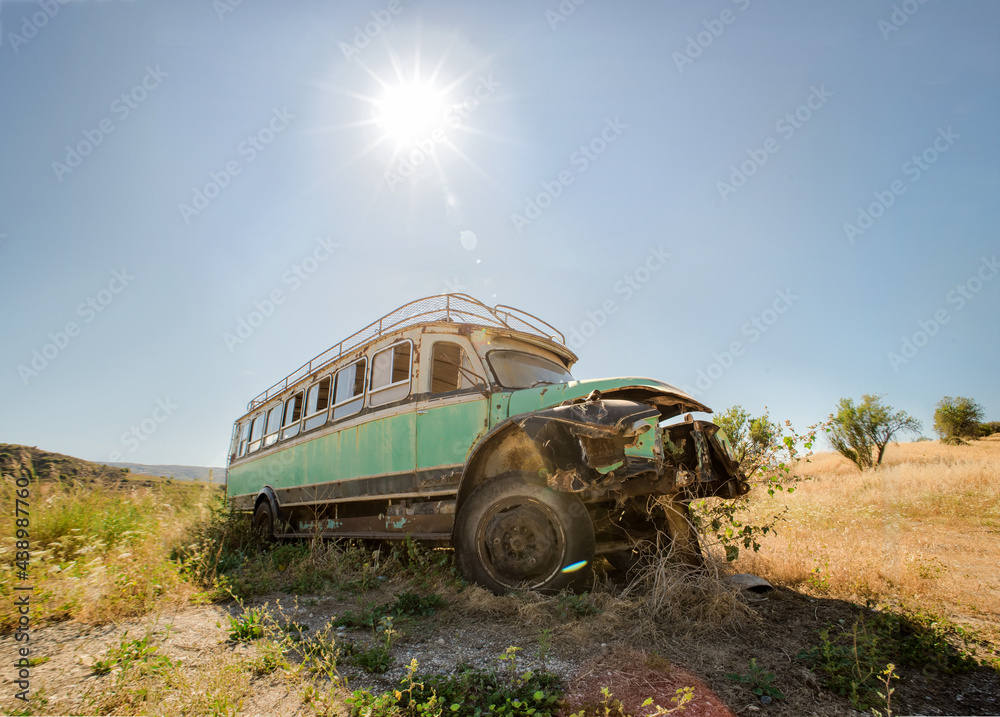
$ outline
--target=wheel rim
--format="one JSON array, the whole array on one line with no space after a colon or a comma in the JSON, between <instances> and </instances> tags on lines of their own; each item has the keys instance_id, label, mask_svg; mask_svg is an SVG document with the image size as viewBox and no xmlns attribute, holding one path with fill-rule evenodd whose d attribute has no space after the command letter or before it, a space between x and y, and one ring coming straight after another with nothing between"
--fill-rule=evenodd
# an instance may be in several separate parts
<instances>
[{"instance_id":1,"label":"wheel rim","mask_svg":"<svg viewBox=\"0 0 1000 717\"><path fill-rule=\"evenodd\" d=\"M264 510L260 510L256 513L253 527L256 533L257 533L262 537L267 537L270 531L270 515L268 511Z\"/></svg>"},{"instance_id":2,"label":"wheel rim","mask_svg":"<svg viewBox=\"0 0 1000 717\"><path fill-rule=\"evenodd\" d=\"M543 585L561 570L566 551L566 540L561 526L552 511L540 503L516 499L502 502L492 506L479 523L476 539L482 564L496 581L507 587L523 586L529 589Z\"/></svg>"}]
</instances>

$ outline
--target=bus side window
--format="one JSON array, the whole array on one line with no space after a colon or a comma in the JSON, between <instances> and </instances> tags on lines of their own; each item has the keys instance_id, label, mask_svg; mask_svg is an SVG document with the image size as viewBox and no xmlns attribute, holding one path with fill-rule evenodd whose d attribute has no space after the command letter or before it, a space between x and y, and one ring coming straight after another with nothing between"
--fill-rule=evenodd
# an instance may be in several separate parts
<instances>
[{"instance_id":1,"label":"bus side window","mask_svg":"<svg viewBox=\"0 0 1000 717\"><path fill-rule=\"evenodd\" d=\"M240 435L243 427L237 422L234 428L230 451L230 461L237 457L237 454L239 446Z\"/></svg>"},{"instance_id":2,"label":"bus side window","mask_svg":"<svg viewBox=\"0 0 1000 717\"><path fill-rule=\"evenodd\" d=\"M304 432L320 426L327 422L332 378L327 376L310 388L307 396L306 417L303 428Z\"/></svg>"},{"instance_id":3,"label":"bus side window","mask_svg":"<svg viewBox=\"0 0 1000 717\"><path fill-rule=\"evenodd\" d=\"M367 363L365 358L341 370L337 373L333 415L334 420L359 412L363 406L366 367Z\"/></svg>"},{"instance_id":4,"label":"bus side window","mask_svg":"<svg viewBox=\"0 0 1000 717\"><path fill-rule=\"evenodd\" d=\"M270 409L267 420L264 442L264 447L270 446L278 440L278 433L281 423L283 404L279 403L278 405Z\"/></svg>"},{"instance_id":5,"label":"bus side window","mask_svg":"<svg viewBox=\"0 0 1000 717\"><path fill-rule=\"evenodd\" d=\"M250 435L250 439L249 452L252 453L260 449L262 441L265 413L261 413L256 416L253 419Z\"/></svg>"},{"instance_id":6,"label":"bus side window","mask_svg":"<svg viewBox=\"0 0 1000 717\"><path fill-rule=\"evenodd\" d=\"M241 457L246 455L248 451L248 447L251 424L251 420L247 420L242 426L239 442L238 452L238 456Z\"/></svg>"},{"instance_id":7,"label":"bus side window","mask_svg":"<svg viewBox=\"0 0 1000 717\"><path fill-rule=\"evenodd\" d=\"M381 405L404 398L409 394L410 371L412 361L411 344L408 340L375 353L372 360L372 368L369 389L369 406Z\"/></svg>"},{"instance_id":8,"label":"bus side window","mask_svg":"<svg viewBox=\"0 0 1000 717\"><path fill-rule=\"evenodd\" d=\"M281 439L286 439L295 436L299 432L303 406L303 398L304 394L300 391L285 401L284 422L281 432Z\"/></svg>"},{"instance_id":9,"label":"bus side window","mask_svg":"<svg viewBox=\"0 0 1000 717\"><path fill-rule=\"evenodd\" d=\"M462 386L462 374L459 369L466 363L463 349L456 343L443 341L439 341L434 344L432 352L431 393L434 394L457 390Z\"/></svg>"}]
</instances>

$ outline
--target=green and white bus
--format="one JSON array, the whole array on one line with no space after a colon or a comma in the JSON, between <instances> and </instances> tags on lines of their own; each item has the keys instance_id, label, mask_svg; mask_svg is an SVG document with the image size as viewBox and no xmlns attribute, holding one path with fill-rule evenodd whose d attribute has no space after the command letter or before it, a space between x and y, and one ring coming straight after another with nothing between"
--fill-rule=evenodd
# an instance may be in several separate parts
<instances>
[{"instance_id":1,"label":"green and white bus","mask_svg":"<svg viewBox=\"0 0 1000 717\"><path fill-rule=\"evenodd\" d=\"M557 590L585 582L595 557L602 554L623 571L635 563L643 547L665 537L678 559L698 564L701 552L687 512L690 499L703 496L737 497L748 489L720 430L713 423L693 420L689 412L710 412L706 406L669 384L647 378L574 379L570 371L577 359L560 332L531 314L505 306L490 307L464 294L447 294L411 301L325 351L250 401L247 412L236 420L228 461L227 495L235 509L252 512L255 529L277 537L319 536L386 540L411 538L454 547L458 564L467 578L499 593L515 588ZM670 425L660 425L687 412L688 416Z\"/></svg>"}]
</instances>

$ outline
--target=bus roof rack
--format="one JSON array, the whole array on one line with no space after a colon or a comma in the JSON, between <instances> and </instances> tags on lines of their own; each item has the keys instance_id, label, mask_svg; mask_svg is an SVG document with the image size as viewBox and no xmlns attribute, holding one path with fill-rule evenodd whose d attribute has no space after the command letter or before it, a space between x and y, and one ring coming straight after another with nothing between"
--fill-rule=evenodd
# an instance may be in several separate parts
<instances>
[{"instance_id":1,"label":"bus roof rack","mask_svg":"<svg viewBox=\"0 0 1000 717\"><path fill-rule=\"evenodd\" d=\"M565 336L546 322L533 315L506 305L499 304L492 308L468 295L460 293L450 293L427 297L410 302L394 310L323 352L251 400L247 406L250 411L263 404L301 379L339 359L345 354L360 346L401 328L427 322L452 322L508 329L537 336L566 345Z\"/></svg>"}]
</instances>

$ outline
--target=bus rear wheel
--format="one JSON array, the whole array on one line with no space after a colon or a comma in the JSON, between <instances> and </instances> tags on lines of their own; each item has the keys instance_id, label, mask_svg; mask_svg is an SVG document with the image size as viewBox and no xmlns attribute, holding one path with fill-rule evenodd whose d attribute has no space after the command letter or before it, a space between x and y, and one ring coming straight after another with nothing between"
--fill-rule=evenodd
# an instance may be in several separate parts
<instances>
[{"instance_id":1,"label":"bus rear wheel","mask_svg":"<svg viewBox=\"0 0 1000 717\"><path fill-rule=\"evenodd\" d=\"M255 535L261 540L265 542L269 542L275 538L274 527L274 518L270 502L266 499L259 502L254 512L252 523L252 529Z\"/></svg>"}]
</instances>

